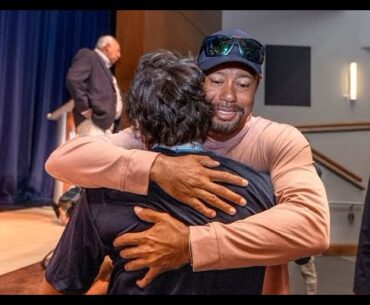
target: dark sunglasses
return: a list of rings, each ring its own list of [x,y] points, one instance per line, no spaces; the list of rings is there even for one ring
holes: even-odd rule
[[[229,54],[233,48],[236,43],[239,47],[239,52],[241,56],[249,61],[253,62],[257,64],[262,64],[264,59],[265,49],[263,45],[257,41],[253,39],[249,38],[237,38],[224,35],[216,35],[207,37],[203,40],[201,50],[205,51],[206,56],[210,57],[221,56],[225,56]]]

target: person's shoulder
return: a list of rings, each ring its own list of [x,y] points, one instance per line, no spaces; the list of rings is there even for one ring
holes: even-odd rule
[[[94,50],[87,48],[82,48],[78,50],[77,53],[88,53],[90,54],[95,53]]]
[[[228,172],[230,169],[235,172],[235,168],[240,169],[246,170],[254,173],[255,174],[259,174],[261,173],[266,174],[263,172],[261,172],[241,162],[240,161],[225,157],[219,155],[214,152],[210,151],[206,151],[202,153],[202,155],[206,155],[219,162],[220,162],[219,169],[221,170],[225,170],[225,168]]]
[[[114,134],[104,136],[105,140],[114,144],[114,145],[123,147],[127,149],[136,149],[147,150],[147,149],[143,141],[143,138],[140,132],[132,127],[129,127],[122,130],[121,130],[117,133],[112,133]]]
[[[274,121],[260,117],[257,117],[257,123],[255,124],[260,124],[260,130],[259,139],[260,143],[268,144],[279,143],[286,145],[288,143],[292,143],[299,144],[299,146],[303,145],[307,145],[307,140],[301,132],[297,128],[292,125],[285,123]]]
[[[90,57],[94,56],[95,52],[93,50],[86,48],[82,48],[77,51],[75,56],[76,58],[81,57]]]
[[[255,120],[255,125],[257,126],[259,125],[264,133],[267,134],[271,134],[275,136],[281,134],[289,134],[302,135],[300,131],[294,126],[287,123],[280,122],[274,121],[261,117],[256,117]]]
[[[257,125],[261,125],[264,126],[264,129],[268,130],[272,130],[271,129],[282,131],[280,130],[289,130],[296,129],[294,126],[287,123],[279,122],[268,119],[260,116],[255,116],[257,117],[254,117],[256,126]]]

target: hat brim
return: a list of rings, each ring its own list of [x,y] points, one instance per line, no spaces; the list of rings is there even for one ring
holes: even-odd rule
[[[227,55],[229,56],[220,56],[212,57],[200,58],[198,64],[199,67],[205,72],[219,65],[226,63],[240,63],[254,70],[257,74],[261,75],[261,70],[260,66],[254,63],[249,61],[246,59],[239,56],[231,55]]]

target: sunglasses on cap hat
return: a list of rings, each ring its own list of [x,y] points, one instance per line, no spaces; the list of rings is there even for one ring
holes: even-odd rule
[[[229,55],[229,54],[235,45],[238,45],[239,49],[240,56],[247,60],[255,63],[261,65],[264,59],[265,49],[263,45],[257,41],[253,39],[249,38],[241,38],[233,37],[225,35],[215,35],[213,36],[208,36],[203,40],[201,50],[205,50],[204,51],[207,57],[225,56]]]

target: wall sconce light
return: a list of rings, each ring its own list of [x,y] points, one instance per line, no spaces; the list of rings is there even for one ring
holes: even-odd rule
[[[354,101],[357,100],[357,64],[356,62],[352,62],[350,63],[349,78],[349,99],[350,101]]]

